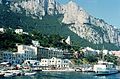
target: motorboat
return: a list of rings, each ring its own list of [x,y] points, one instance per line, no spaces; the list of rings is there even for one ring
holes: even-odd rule
[[[35,75],[37,73],[35,72],[25,72],[24,75],[27,76]]]
[[[96,74],[97,75],[108,75],[118,73],[118,70],[117,70],[115,65],[113,63],[104,61],[98,61],[98,64],[94,65],[93,70]]]

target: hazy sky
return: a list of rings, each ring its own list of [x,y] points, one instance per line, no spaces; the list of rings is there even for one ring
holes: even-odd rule
[[[104,19],[107,23],[115,26],[116,27],[120,28],[120,0],[72,0],[74,1],[80,6],[84,9],[91,15],[97,18]],[[55,0],[61,3],[65,4],[70,0]]]

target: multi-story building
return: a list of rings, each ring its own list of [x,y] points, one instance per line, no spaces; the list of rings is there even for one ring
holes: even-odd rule
[[[17,64],[22,63],[23,57],[21,54],[16,54],[12,52],[7,52],[7,51],[3,53],[3,61],[6,61],[12,64]]]
[[[18,51],[16,52],[21,53],[29,53],[30,52],[34,54],[32,55],[37,55],[38,49],[37,51],[37,47],[30,45],[32,46],[24,45],[17,45],[17,49]]]
[[[40,65],[44,67],[48,67],[61,68],[69,68],[72,64],[72,62],[70,60],[66,59],[61,59],[53,57],[50,59],[41,59]]]
[[[44,58],[45,58],[49,59],[53,57],[65,59],[63,58],[65,57],[64,54],[69,51],[60,49],[54,48],[50,48],[42,47],[38,46],[40,47],[33,46],[23,45],[17,45],[17,52],[4,52],[3,55],[3,60],[6,61],[10,62],[11,63],[19,63],[17,64],[21,63],[26,60],[40,60]]]
[[[60,58],[64,58],[64,53],[67,51],[65,50],[55,48],[51,48],[39,47],[38,50],[39,51],[37,57],[38,55],[38,58],[39,60],[45,58],[50,58],[55,57]]]
[[[99,50],[95,50],[89,47],[85,47],[87,48],[82,49],[82,52],[84,52],[84,56],[86,57],[89,56],[93,56],[99,54],[100,51]]]
[[[23,61],[28,60],[37,60],[37,47],[24,45],[19,45],[17,46],[18,50],[17,52],[4,52],[2,56],[3,56],[3,61],[6,61],[11,63],[12,64],[21,64]]]

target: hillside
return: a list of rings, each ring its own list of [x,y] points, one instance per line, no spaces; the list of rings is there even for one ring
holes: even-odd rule
[[[24,12],[24,11],[21,13],[17,13],[10,10],[9,6],[7,6],[0,4],[0,27],[8,28],[10,27],[15,29],[17,28],[21,28],[25,30],[26,31],[30,32],[34,30],[38,31],[43,34],[57,34],[66,38],[68,37],[66,36],[71,36],[72,44],[72,46],[86,47],[89,46],[96,49],[102,49],[103,47],[104,46],[104,48],[111,50],[116,50],[120,48],[112,44],[108,43],[104,43],[104,45],[103,44],[93,44],[93,43],[88,41],[85,39],[78,36],[79,35],[75,33],[69,29],[69,26],[72,24],[65,24],[61,22],[63,18],[63,15],[61,14],[52,16],[50,15],[46,15],[41,19],[43,20],[37,19],[35,19],[30,16],[27,16]]]

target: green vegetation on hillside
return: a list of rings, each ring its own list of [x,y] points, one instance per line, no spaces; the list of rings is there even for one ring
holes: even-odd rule
[[[0,50],[5,50],[16,51],[16,43],[21,44],[28,45],[32,45],[32,40],[36,40],[39,41],[41,46],[46,47],[57,47],[63,49],[68,48],[69,44],[68,46],[65,42],[61,42],[61,40],[64,38],[59,36],[60,35],[47,35],[36,32],[33,31],[31,35],[29,34],[30,35],[24,34],[16,34],[13,30],[7,29],[5,33],[0,33]]]

